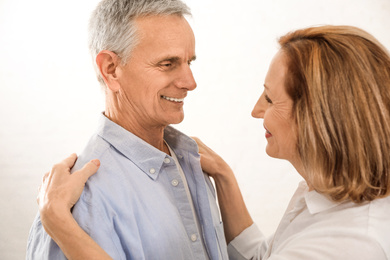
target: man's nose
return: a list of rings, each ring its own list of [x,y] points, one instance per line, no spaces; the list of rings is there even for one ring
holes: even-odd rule
[[[189,90],[194,90],[197,86],[196,82],[193,75],[192,71],[189,64],[185,64],[181,70],[179,75],[175,83],[178,88],[181,88]]]
[[[264,118],[264,114],[266,110],[267,105],[267,101],[265,99],[264,93],[262,93],[262,94],[256,103],[252,111],[251,115],[255,118]]]

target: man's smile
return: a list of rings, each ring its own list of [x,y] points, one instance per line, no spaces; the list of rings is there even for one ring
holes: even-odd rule
[[[164,100],[165,99],[169,101],[177,102],[180,103],[178,102],[183,102],[184,100],[184,98],[178,98],[168,97],[163,95],[161,96]]]

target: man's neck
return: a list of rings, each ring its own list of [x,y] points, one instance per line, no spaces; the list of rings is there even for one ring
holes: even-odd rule
[[[136,118],[134,114],[128,112],[124,112],[113,109],[106,107],[106,112],[105,110],[104,115],[112,121],[143,140],[161,151],[166,152],[164,153],[170,154],[167,146],[164,141],[164,130],[166,126],[157,126],[149,125],[143,122]]]

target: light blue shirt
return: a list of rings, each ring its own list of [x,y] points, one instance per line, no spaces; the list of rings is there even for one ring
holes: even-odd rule
[[[81,196],[73,210],[73,215],[79,224],[113,259],[163,259],[176,260],[205,259],[205,248],[210,259],[228,259],[225,239],[215,198],[215,191],[207,175],[202,172],[197,144],[190,138],[171,127],[166,127],[164,138],[176,155],[186,177],[194,208],[200,224],[201,234],[198,233],[197,224],[181,178],[178,169],[172,157],[157,149],[108,119],[102,114],[98,131],[91,139],[77,161],[74,170],[79,169],[91,159],[97,158],[102,162],[98,172],[89,179]],[[38,214],[31,229],[27,249],[27,259],[65,259],[64,255],[55,243],[44,231]]]

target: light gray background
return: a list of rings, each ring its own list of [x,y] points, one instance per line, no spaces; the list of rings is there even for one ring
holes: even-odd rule
[[[301,179],[287,162],[269,158],[264,152],[266,143],[262,121],[251,118],[250,112],[262,90],[262,85],[270,60],[277,50],[276,38],[291,30],[318,24],[341,24],[354,25],[365,29],[378,38],[386,47],[390,49],[390,0],[385,0],[219,0],[186,0],[193,12],[192,24],[196,37],[197,60],[192,66],[199,87],[187,97],[185,104],[186,119],[176,127],[190,135],[196,135],[226,159],[235,171],[250,212],[257,223],[266,235],[270,235],[276,228],[290,197]],[[56,162],[73,152],[80,152],[96,126],[98,114],[104,109],[104,100],[92,68],[86,42],[86,29],[89,15],[98,0],[74,0],[62,1],[40,0],[35,1],[17,0],[0,0],[0,213],[0,259],[24,259],[29,229],[37,210],[36,195],[42,175]]]

